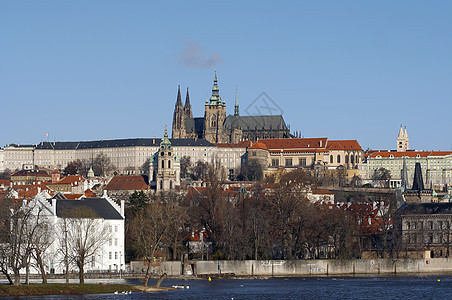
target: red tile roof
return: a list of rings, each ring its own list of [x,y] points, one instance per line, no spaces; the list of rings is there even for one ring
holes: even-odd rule
[[[286,139],[260,139],[259,142],[264,143],[270,150],[281,149],[307,149],[326,148],[327,138],[288,138]]]
[[[7,186],[9,187],[11,182],[10,180],[6,180],[0,179],[0,186],[2,185]]]
[[[260,142],[253,142],[249,148],[247,149],[257,149],[268,150],[267,146],[264,143]]]
[[[358,142],[355,140],[329,140],[327,145],[327,149],[330,150],[358,150],[362,151],[362,149]]]
[[[139,175],[124,175],[120,176],[114,176],[110,181],[105,188],[107,190],[147,190],[148,186],[145,181],[143,177]]]
[[[78,175],[70,175],[55,183],[51,183],[51,185],[66,184],[71,184],[71,186],[76,186],[81,185],[79,184],[85,181],[85,180],[82,176]]]
[[[451,155],[452,151],[408,151],[404,152],[388,151],[375,151],[369,155],[369,158],[375,158],[378,156],[385,158],[387,158],[391,157],[391,155],[395,158],[400,158],[404,156],[414,158],[418,156],[423,158],[433,156],[442,156]]]

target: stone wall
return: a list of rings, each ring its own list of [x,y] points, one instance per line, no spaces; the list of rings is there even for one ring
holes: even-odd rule
[[[328,275],[373,275],[419,273],[427,273],[452,272],[452,258],[434,258],[432,259],[378,259],[334,260],[294,260],[290,261],[278,260],[266,260],[258,261],[254,260],[236,261],[192,261],[186,266],[185,270],[190,270],[188,276],[193,271],[194,275],[201,276],[224,274],[234,274],[237,276],[277,276],[286,277]],[[161,262],[152,267],[153,274],[159,275],[165,272],[169,275],[177,276],[182,275],[182,266],[180,262]],[[144,267],[143,262],[132,262],[131,267],[137,271]]]

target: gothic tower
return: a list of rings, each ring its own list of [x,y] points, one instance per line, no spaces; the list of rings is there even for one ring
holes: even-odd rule
[[[409,150],[409,140],[406,127],[405,125],[405,129],[404,131],[402,126],[401,124],[399,131],[399,133],[397,139],[397,152],[404,152]]]
[[[185,117],[186,119],[193,118],[191,107],[188,88],[187,86],[186,101],[185,99],[184,111]]]
[[[216,72],[215,71],[214,84],[212,90],[212,95],[208,101],[207,99],[205,104],[204,127],[204,138],[210,142],[213,143],[227,142],[227,139],[224,130],[223,124],[225,120],[226,116],[226,107],[225,103],[221,98],[219,94],[219,88],[218,88]]]
[[[175,139],[181,138],[185,138],[186,133],[185,126],[185,115],[184,108],[182,105],[180,89],[180,86],[178,86],[178,94],[173,116],[172,133],[172,138]]]

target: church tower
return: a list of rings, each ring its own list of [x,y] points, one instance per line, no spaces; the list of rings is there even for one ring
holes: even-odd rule
[[[186,98],[185,102],[184,109],[185,118],[188,119],[193,118],[191,107],[191,105],[189,95],[188,86],[187,89]]]
[[[205,104],[204,127],[204,133],[203,135],[205,139],[212,143],[228,142],[224,131],[223,124],[225,120],[226,116],[226,107],[225,103],[221,98],[219,94],[219,88],[218,88],[216,72],[215,71],[214,84],[212,90],[212,95],[208,101],[207,99]]]
[[[160,144],[159,151],[154,154],[153,160],[150,166],[150,170],[149,174],[153,177],[153,182],[150,186],[155,186],[156,192],[162,192],[169,191],[173,189],[180,184],[180,160],[175,154],[172,148],[171,142],[168,138],[166,127],[165,129],[164,136]],[[150,174],[155,174],[153,176]]]
[[[407,132],[406,125],[404,131],[402,126],[401,124],[399,131],[399,133],[397,139],[397,152],[404,152],[409,150],[409,140]]]
[[[181,99],[180,86],[178,86],[178,94],[173,116],[172,133],[172,138],[174,139],[185,138],[186,133],[185,126],[185,112]]]

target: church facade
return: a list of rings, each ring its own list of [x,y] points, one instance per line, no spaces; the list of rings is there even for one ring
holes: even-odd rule
[[[281,115],[244,116],[240,116],[237,94],[234,109],[234,115],[226,115],[226,102],[220,97],[216,73],[215,75],[211,98],[205,101],[205,108],[204,117],[193,118],[188,90],[186,96],[185,104],[182,105],[181,95],[179,86],[176,103],[173,116],[172,133],[172,139],[179,139],[189,138],[198,139],[205,139],[212,143],[237,143],[243,140],[248,140],[255,141],[261,138],[290,138],[290,131]]]

